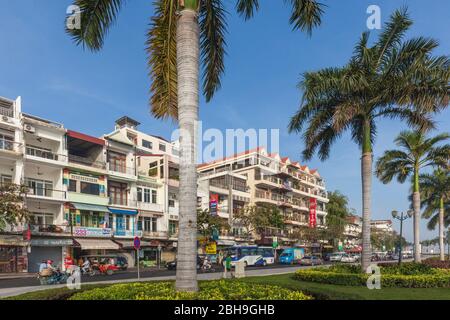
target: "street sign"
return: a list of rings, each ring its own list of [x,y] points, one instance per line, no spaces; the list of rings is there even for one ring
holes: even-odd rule
[[[141,249],[140,248],[140,243],[141,245],[140,239],[139,237],[135,237],[134,240],[134,248],[137,250]]]
[[[217,249],[216,242],[210,242],[205,246],[205,250],[206,254],[210,254],[213,255],[217,254]]]

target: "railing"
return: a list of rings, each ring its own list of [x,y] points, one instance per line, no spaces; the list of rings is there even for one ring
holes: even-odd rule
[[[114,172],[130,175],[136,175],[135,168],[125,166],[112,163],[108,163],[108,170]]]
[[[17,147],[21,146],[21,143],[20,143],[13,141],[4,139],[0,139],[0,150],[13,151],[14,151],[18,148]]]
[[[54,233],[59,234],[66,233],[70,233],[71,229],[71,227],[67,225],[63,225],[45,224],[31,224],[29,225],[31,233]]]
[[[63,200],[66,199],[66,191],[47,188],[41,187],[33,187],[27,186],[28,190],[27,194],[31,196],[45,197],[48,198],[54,198]]]
[[[12,107],[11,108],[7,108],[3,107],[0,106],[0,116],[6,116],[12,118],[14,117],[14,111]]]
[[[78,155],[69,154],[69,161],[72,162],[80,164],[97,168],[102,169],[106,169],[106,162],[96,161],[86,157],[76,156]]]
[[[109,199],[109,204],[112,205],[119,205],[124,206],[135,207],[137,206],[137,202],[136,200],[132,200],[125,198],[110,197],[112,196],[110,194]]]
[[[160,204],[145,202],[138,201],[137,203],[137,207],[142,210],[153,211],[162,212],[163,210],[163,206]]]
[[[67,156],[65,155],[53,153],[52,151],[47,150],[35,147],[27,146],[26,147],[26,154],[30,156],[33,156],[46,159],[58,161],[65,161],[67,160]]]

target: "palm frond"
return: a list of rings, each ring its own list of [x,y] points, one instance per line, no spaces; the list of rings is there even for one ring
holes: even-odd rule
[[[224,58],[226,54],[225,46],[226,47],[225,37],[227,25],[226,22],[226,12],[223,6],[223,1],[219,0],[203,0],[201,4],[199,20],[200,32],[200,46],[203,71],[203,91],[207,102],[209,102],[215,93],[221,86],[221,77],[224,73]]]
[[[236,11],[237,11],[239,15],[243,16],[245,20],[247,20],[253,17],[254,13],[259,10],[259,0],[238,0],[236,4]]]
[[[177,1],[163,0],[157,0],[155,3],[155,15],[151,20],[150,27],[147,34],[147,40],[146,44],[147,48],[149,73],[152,80],[150,104],[152,114],[157,118],[169,118],[178,119],[177,84],[177,63],[176,54],[177,50],[176,35],[176,23],[177,19],[176,15],[177,5]]]
[[[311,34],[313,29],[321,24],[322,20],[321,18],[324,12],[324,5],[316,0],[284,0],[290,2],[292,7],[291,17],[289,21],[293,28],[295,30],[299,29],[308,33]]]
[[[73,4],[80,8],[81,18],[81,24],[79,29],[76,28],[70,29],[66,27],[66,31],[73,39],[77,45],[80,45],[93,51],[99,51],[103,46],[105,37],[107,34],[111,25],[113,25],[117,18],[118,13],[125,2],[125,0],[75,0]]]

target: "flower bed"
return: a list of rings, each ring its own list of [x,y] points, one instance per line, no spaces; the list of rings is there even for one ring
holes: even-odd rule
[[[380,270],[381,274],[381,287],[388,287],[423,288],[431,288],[450,287],[450,271],[437,269],[421,264],[405,264],[401,266],[391,264],[389,265],[382,265]],[[295,274],[295,279],[303,281],[351,286],[366,286],[369,275],[361,272],[356,266],[348,266],[338,265],[327,268],[321,268],[302,270],[298,270]]]
[[[106,288],[98,288],[75,294],[69,299],[74,300],[309,300],[313,298],[298,291],[289,290],[278,286],[252,284],[234,281],[219,280],[221,281],[209,281],[200,283],[200,289],[198,293],[175,292],[174,288],[174,284],[170,282],[152,282],[142,283],[120,284],[110,286]]]
[[[441,261],[439,259],[435,258],[430,258],[423,260],[423,262],[422,263],[429,266],[433,268],[446,269],[450,269],[450,262],[449,260]]]

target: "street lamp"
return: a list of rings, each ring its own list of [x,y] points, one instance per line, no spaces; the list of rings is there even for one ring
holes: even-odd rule
[[[395,210],[393,211],[392,212],[392,217],[400,221],[399,249],[399,256],[398,263],[401,264],[402,260],[402,239],[403,225],[403,221],[407,219],[412,217],[413,213],[414,212],[410,209],[404,215],[404,212],[401,212],[399,216],[399,212]]]

